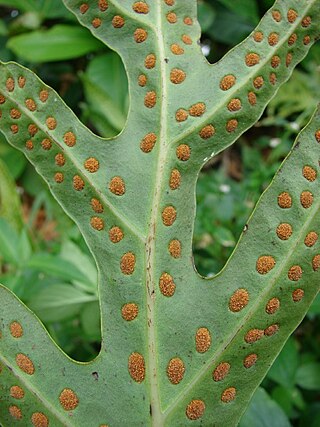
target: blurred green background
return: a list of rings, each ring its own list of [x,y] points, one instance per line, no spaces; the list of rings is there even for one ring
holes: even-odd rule
[[[40,178],[21,153],[11,148],[0,134],[0,281],[17,294],[42,320],[55,340],[70,356],[82,361],[92,360],[99,352],[100,340],[96,269],[92,258],[77,228],[57,204]],[[320,98],[320,47],[318,43],[269,105],[260,121],[240,138],[234,146],[216,157],[205,166],[199,178],[197,193],[198,203],[194,237],[194,260],[199,273],[206,276],[212,276],[221,270],[233,249],[259,196],[269,183],[291,146],[298,132],[307,122]],[[14,60],[32,69],[48,84],[54,87],[85,124],[98,134],[108,137],[116,135],[124,125],[128,108],[127,80],[120,58],[94,38],[89,31],[79,26],[72,14],[67,11],[60,0],[0,0],[0,59],[4,61]],[[320,297],[311,308],[306,318],[288,342],[255,395],[251,405],[240,423],[240,427],[320,427]],[[217,61],[233,46],[247,36],[272,4],[274,0],[198,0],[199,19],[203,32],[201,42],[203,52],[211,63]]]

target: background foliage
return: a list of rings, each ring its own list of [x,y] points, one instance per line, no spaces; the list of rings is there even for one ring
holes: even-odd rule
[[[91,360],[98,354],[100,337],[95,264],[77,228],[63,212],[39,177],[20,152],[12,149],[0,135],[0,262],[1,282],[15,292],[42,320],[53,337],[68,354],[78,360]],[[300,129],[305,125],[320,98],[320,47],[318,42],[299,68],[295,70],[290,82],[278,93],[257,125],[241,137],[237,144],[212,160],[204,169],[200,176],[197,191],[198,204],[194,238],[194,255],[196,268],[203,275],[213,275],[220,271],[231,253],[251,211],[259,196],[269,183]],[[128,108],[128,100],[126,75],[119,57],[100,43],[84,28],[78,26],[73,17],[58,0],[0,0],[0,58],[5,61],[14,60],[32,69],[47,83],[56,89],[67,103],[94,132],[106,137],[117,135],[124,125]],[[320,297],[310,309],[307,317],[286,345],[255,396],[239,427],[286,426],[317,427],[320,423]],[[249,34],[266,10],[273,4],[273,0],[199,0],[199,18],[203,31],[202,48],[210,63],[219,60],[223,54]]]

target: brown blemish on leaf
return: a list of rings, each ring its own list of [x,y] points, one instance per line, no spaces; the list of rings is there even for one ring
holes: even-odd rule
[[[120,264],[120,268],[123,274],[127,275],[131,275],[133,274],[135,269],[136,259],[135,255],[131,252],[127,252],[122,256]]]
[[[294,23],[296,20],[298,16],[298,13],[293,9],[289,9],[287,13],[287,18],[289,23]]]
[[[17,134],[19,130],[19,126],[17,125],[11,125],[10,127],[11,131],[13,134]]]
[[[232,119],[227,122],[226,127],[227,132],[231,133],[236,131],[238,126],[238,120],[234,119]]]
[[[23,335],[23,329],[20,323],[16,321],[15,321],[10,324],[10,332],[12,336],[12,337],[17,338],[21,338]]]
[[[179,240],[175,239],[174,239],[170,241],[168,248],[170,255],[174,258],[180,258],[181,254],[181,243]]]
[[[271,325],[265,329],[264,334],[269,337],[275,335],[279,330],[279,325],[275,324],[273,325]]]
[[[0,105],[4,104],[6,100],[6,99],[1,93],[0,95]]]
[[[57,122],[54,117],[49,117],[46,119],[46,123],[49,130],[53,130],[56,129],[57,123]]]
[[[182,161],[188,161],[190,157],[191,153],[191,151],[190,147],[186,144],[181,144],[177,147],[176,152],[177,158]]]
[[[173,12],[169,12],[166,16],[168,22],[172,24],[176,23],[177,21],[177,15]]]
[[[272,68],[276,68],[280,65],[281,61],[280,57],[276,55],[274,56],[273,56],[271,60],[271,64]]]
[[[59,399],[60,403],[64,410],[69,411],[76,409],[79,403],[79,400],[76,394],[73,390],[69,388],[65,388],[61,393],[59,397]]]
[[[124,305],[121,310],[122,318],[127,321],[131,321],[135,319],[138,315],[139,311],[137,304],[133,303],[128,303]]]
[[[109,184],[109,190],[114,194],[118,196],[121,196],[125,194],[126,190],[125,184],[122,178],[118,176],[112,178]]]
[[[214,126],[210,124],[211,125],[207,125],[200,130],[199,135],[201,138],[205,140],[210,138],[214,136],[215,132],[215,130]]]
[[[242,104],[240,99],[236,98],[233,98],[229,103],[227,107],[229,111],[233,112],[238,111],[242,108]]]
[[[281,208],[286,209],[291,208],[292,204],[292,199],[289,193],[285,192],[282,192],[278,197],[278,206]]]
[[[268,37],[268,42],[270,46],[274,46],[277,45],[277,44],[279,40],[279,35],[276,33],[271,33]]]
[[[144,87],[146,86],[147,82],[147,77],[143,74],[141,74],[140,76],[139,74],[138,81],[139,86]]]
[[[192,39],[187,35],[183,35],[182,38],[183,43],[185,43],[187,45],[191,45],[192,43]]]
[[[94,198],[92,198],[90,204],[91,202],[91,206],[93,210],[97,213],[103,213],[104,211],[103,205],[101,203],[98,199]]]
[[[257,65],[260,61],[260,56],[258,54],[254,53],[248,53],[245,57],[245,62],[248,67],[251,67]]]
[[[273,19],[277,22],[280,22],[282,18],[281,14],[278,10],[274,10],[273,12],[272,10],[272,15]]]
[[[315,132],[315,137],[318,143],[320,143],[320,129]]]
[[[270,73],[269,78],[270,83],[273,85],[275,85],[277,81],[277,77],[275,73]]]
[[[49,421],[48,419],[43,413],[39,412],[34,412],[31,417],[31,421],[34,427],[48,427],[49,425]]]
[[[118,243],[124,238],[124,234],[120,227],[116,226],[113,226],[109,231],[109,237],[111,242],[114,243]]]
[[[185,23],[183,24],[189,25],[189,26],[193,24],[193,22],[192,18],[188,17],[185,17],[183,21]]]
[[[197,103],[193,105],[189,108],[189,112],[190,116],[196,117],[200,117],[204,114],[206,110],[206,106],[205,104],[201,102],[202,103]]]
[[[230,387],[225,390],[224,391],[221,396],[221,401],[224,403],[228,403],[234,400],[236,396],[236,388],[234,387]]]
[[[230,370],[231,366],[230,364],[226,362],[223,362],[219,364],[213,372],[213,380],[216,382],[223,381],[228,374]]]
[[[79,191],[83,190],[85,186],[85,182],[83,180],[79,175],[75,175],[73,178],[73,186],[75,190]]]
[[[21,112],[17,109],[14,108],[10,110],[10,115],[12,119],[19,119],[21,116]]]
[[[100,27],[102,23],[102,20],[99,18],[97,17],[93,19],[92,22],[92,26],[96,29]]]
[[[166,372],[170,382],[175,385],[180,383],[182,380],[184,376],[185,371],[185,367],[183,361],[179,358],[174,358],[169,361]]]
[[[112,24],[114,28],[121,28],[125,25],[125,21],[124,18],[118,15],[114,16],[112,20]]]
[[[15,82],[13,78],[11,77],[9,77],[6,81],[6,88],[9,92],[13,92],[15,87]]]
[[[178,189],[180,187],[181,181],[181,174],[177,169],[173,169],[171,173],[169,183],[171,189],[174,190]]]
[[[276,263],[274,258],[273,257],[268,255],[269,256],[262,256],[258,258],[256,265],[256,269],[258,272],[258,273],[263,275],[266,274],[271,271],[274,267]]]
[[[135,12],[141,14],[147,14],[149,12],[149,8],[148,4],[145,3],[141,1],[137,2],[135,2],[132,7]]]
[[[303,272],[302,268],[299,265],[295,265],[291,267],[288,272],[288,276],[289,280],[294,281],[298,281],[302,276]]]
[[[253,353],[245,357],[244,361],[243,362],[243,366],[247,369],[252,368],[250,367],[254,366],[257,361],[258,357],[257,354]]]
[[[64,155],[62,153],[58,153],[55,157],[55,161],[56,165],[60,166],[60,167],[64,166],[66,161]]]
[[[172,53],[176,55],[180,55],[184,54],[184,49],[178,44],[172,44],[170,48]]]
[[[9,412],[12,417],[17,420],[21,420],[23,417],[21,409],[17,406],[15,405],[11,405],[9,408]]]
[[[261,89],[264,84],[264,80],[262,76],[259,76],[254,79],[253,84],[256,89]]]
[[[300,202],[303,207],[304,208],[306,209],[311,207],[313,203],[313,197],[312,193],[308,191],[305,191],[301,193],[300,198]]]
[[[163,210],[162,215],[162,220],[164,225],[166,226],[170,226],[175,222],[177,214],[176,209],[172,206],[168,206]]]
[[[32,141],[31,140],[27,140],[29,141],[26,141],[25,145],[26,149],[30,151],[33,150],[34,146]]]
[[[26,107],[30,110],[28,111],[32,111],[32,112],[36,111],[37,106],[36,105],[35,101],[32,99],[27,99],[25,102]]]
[[[87,3],[82,3],[84,4],[81,4],[79,9],[81,14],[84,14],[88,11],[89,7]]]
[[[98,231],[102,231],[104,228],[104,220],[102,218],[96,217],[92,217],[90,221],[91,227]]]
[[[297,36],[294,32],[290,37],[288,41],[288,45],[290,46],[294,45],[297,40]]]
[[[255,41],[260,43],[260,41],[261,43],[264,37],[263,33],[260,31],[258,31],[254,33],[253,37]]]
[[[203,327],[202,327],[197,330],[195,337],[196,347],[197,352],[202,353],[204,353],[209,350],[209,349],[211,345],[211,336],[210,332],[207,328]]]
[[[169,6],[173,6],[175,4],[175,0],[164,0],[165,4],[167,4]]]
[[[201,400],[195,399],[197,400],[192,400],[188,405],[186,409],[186,416],[191,420],[196,420],[202,417],[204,413],[205,409],[205,403]]]
[[[249,92],[248,95],[248,99],[249,103],[253,106],[256,105],[257,99],[256,94],[253,92]]]
[[[286,223],[281,223],[277,228],[276,232],[278,237],[282,240],[287,240],[291,237],[292,233],[292,227],[290,224]]]
[[[128,363],[128,367],[129,373],[131,377],[135,382],[140,383],[144,381],[145,377],[145,363],[144,358],[140,353],[134,352],[129,357]]]
[[[312,247],[317,242],[318,238],[318,234],[316,232],[312,231],[313,232],[308,233],[304,241],[304,244],[308,247]]]
[[[98,171],[99,167],[99,161],[95,158],[91,157],[86,160],[84,164],[85,169],[91,173],[94,173]]]
[[[307,17],[304,17],[301,23],[302,27],[305,28],[309,27],[311,25],[312,21],[311,17],[309,16],[305,16]]]
[[[145,66],[147,69],[151,69],[155,67],[156,63],[156,56],[153,54],[149,54],[145,59]]]
[[[170,75],[170,81],[175,84],[181,84],[186,78],[186,74],[183,70],[176,68],[175,68],[171,70]]]
[[[230,297],[229,304],[229,309],[233,312],[238,312],[242,310],[242,309],[246,307],[249,301],[249,294],[247,290],[242,288],[234,292],[234,294]]]
[[[292,292],[292,298],[294,302],[299,302],[303,299],[304,295],[304,290],[300,289],[297,289]]]
[[[23,389],[19,386],[12,386],[10,389],[10,396],[15,399],[23,399],[25,395],[25,393]]]
[[[306,45],[310,44],[311,40],[311,37],[307,35],[303,38],[303,44]]]
[[[155,91],[150,91],[145,95],[144,104],[147,108],[153,108],[156,104],[157,100],[157,96]]]
[[[141,43],[147,40],[148,34],[144,29],[139,28],[135,30],[134,35],[134,39],[136,42],[137,43]]]
[[[20,88],[24,88],[26,83],[26,78],[22,76],[21,75],[18,79],[18,84]]]
[[[275,298],[270,299],[267,304],[265,309],[266,313],[271,315],[277,312],[280,307],[280,301],[278,298],[274,297]]]
[[[320,265],[320,256],[319,254],[315,256],[314,257],[312,261],[312,266],[314,271],[317,271],[319,269]]]
[[[149,133],[143,138],[140,144],[140,146],[141,150],[145,153],[150,153],[153,149],[155,145],[157,140],[157,136],[153,133]]]
[[[286,57],[286,65],[287,67],[291,64],[293,56],[292,53],[288,53]]]
[[[188,116],[189,116],[188,112],[184,109],[179,109],[178,111],[177,109],[176,116],[175,114],[176,119],[178,122],[182,122],[186,120],[187,120]]]
[[[58,173],[55,173],[54,178],[55,182],[59,184],[63,183],[64,179],[64,174],[60,172],[56,172]]]
[[[31,137],[35,136],[38,131],[38,129],[36,125],[34,124],[30,124],[28,127],[28,131]]]
[[[220,82],[220,88],[225,91],[230,89],[236,82],[236,78],[235,76],[230,74],[231,75],[226,75]]]
[[[252,329],[248,331],[244,338],[247,343],[251,344],[261,339],[264,335],[264,330],[258,329]]]
[[[35,370],[33,363],[30,359],[30,358],[25,355],[21,353],[18,353],[16,357],[16,362],[19,368],[24,372],[29,375],[33,375],[34,374]]]
[[[98,4],[99,8],[102,12],[106,11],[108,8],[108,1],[106,0],[99,0]]]
[[[44,150],[48,151],[52,148],[52,144],[50,140],[47,138],[46,138],[42,140],[41,145]]]
[[[162,274],[159,280],[159,287],[162,294],[167,297],[171,297],[173,296],[175,292],[176,286],[174,282],[173,277],[169,274],[165,272],[165,273]]]

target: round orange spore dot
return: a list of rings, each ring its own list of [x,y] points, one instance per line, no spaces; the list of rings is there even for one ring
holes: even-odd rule
[[[125,194],[126,190],[125,184],[122,178],[118,176],[112,178],[109,184],[109,190],[114,194],[118,196],[121,196]]]
[[[279,35],[278,34],[273,32],[274,33],[270,33],[270,35],[268,37],[268,42],[270,46],[274,46],[278,43],[279,39]]]
[[[229,88],[233,87],[236,82],[236,78],[235,76],[230,74],[231,75],[226,75],[220,82],[220,88],[225,91],[231,89]]]
[[[29,151],[33,150],[34,146],[32,141],[31,140],[27,140],[29,141],[26,141],[25,145],[27,150],[31,150]]]
[[[97,213],[102,213],[104,212],[104,208],[100,201],[98,199],[94,198],[92,198],[90,203],[93,210]]]
[[[312,266],[314,271],[317,271],[319,269],[320,265],[320,255],[318,254],[319,255],[315,255],[312,261]]]
[[[211,125],[205,125],[207,126],[203,127],[199,133],[199,136],[203,139],[205,140],[210,138],[214,136],[215,132],[215,130],[214,126],[210,124]]]
[[[12,119],[19,119],[21,116],[21,112],[17,109],[14,108],[10,110],[10,115]]]
[[[318,234],[316,232],[312,231],[313,232],[308,233],[304,241],[304,243],[307,247],[311,247],[314,246],[318,239]]]
[[[186,25],[192,25],[193,23],[193,21],[191,17],[185,17],[183,21]]]
[[[181,257],[181,243],[179,240],[175,239],[174,239],[170,241],[168,248],[169,252],[172,257],[176,259]]]
[[[246,307],[249,301],[249,294],[247,290],[242,288],[234,292],[229,301],[229,309],[233,312],[239,312],[244,308]]]
[[[223,391],[223,392],[221,396],[221,401],[224,403],[228,403],[234,400],[236,396],[236,388],[234,387],[230,387]]]
[[[230,364],[226,362],[222,362],[217,366],[213,372],[213,380],[216,382],[222,381],[228,374],[230,370],[231,366]]]
[[[177,215],[176,209],[172,206],[168,206],[164,208],[162,212],[162,220],[164,225],[167,226],[172,226],[176,219]]]
[[[132,7],[135,12],[141,14],[148,14],[149,10],[149,6],[145,3],[141,1],[137,2],[135,2]]]
[[[25,355],[21,353],[18,353],[16,357],[16,362],[19,368],[24,372],[29,375],[33,375],[35,371],[35,368],[32,361],[31,362],[30,358]]]
[[[75,175],[73,178],[73,186],[75,190],[79,191],[83,190],[85,186],[85,182],[83,180],[79,175]]]
[[[203,327],[202,327],[197,330],[195,337],[196,349],[196,351],[200,353],[204,353],[209,350],[209,349],[211,345],[211,336],[210,332],[207,328]]]
[[[288,276],[289,280],[294,281],[298,281],[302,276],[303,272],[302,268],[299,265],[295,265],[291,267],[288,272]]]
[[[181,39],[182,40],[184,44],[189,45],[193,44],[192,43],[192,40],[190,36],[189,38],[189,36],[184,34]]]
[[[135,30],[134,35],[134,39],[136,42],[137,43],[142,43],[147,40],[148,34],[144,29],[139,28]]]
[[[264,334],[269,337],[275,334],[279,331],[279,325],[275,324],[273,325],[271,325],[264,330]]]
[[[187,111],[184,109],[180,109],[178,110],[177,111],[175,117],[178,122],[181,122],[186,121],[189,115]]]
[[[26,107],[30,110],[29,111],[35,112],[33,111],[35,111],[37,107],[35,101],[32,99],[27,99],[25,102]]]
[[[307,17],[304,17],[301,23],[301,26],[305,28],[309,27],[311,25],[312,21],[311,17],[309,16],[305,16]]]
[[[285,192],[282,192],[282,193],[278,195],[278,206],[281,208],[286,209],[291,208],[292,204],[292,199],[289,193]]]
[[[120,264],[120,268],[123,274],[128,275],[132,275],[134,272],[136,263],[136,259],[135,255],[131,252],[127,252],[122,256]]]
[[[60,153],[55,156],[55,161],[56,165],[61,166],[61,167],[64,166],[66,161],[64,155],[61,153]]]
[[[46,123],[49,130],[55,130],[57,126],[57,122],[55,118],[51,117],[49,117],[46,119]]]
[[[112,24],[114,28],[121,28],[125,25],[125,21],[124,18],[118,15],[114,16],[112,20]]]
[[[271,315],[275,313],[279,310],[280,306],[280,301],[279,299],[274,297],[275,298],[270,299],[267,304],[265,309],[266,313]]]
[[[258,273],[263,275],[269,273],[274,267],[276,263],[274,258],[273,257],[268,255],[269,256],[262,256],[258,258],[256,265],[256,269],[258,272]]]
[[[169,185],[172,190],[175,190],[179,188],[181,184],[181,174],[177,169],[173,169],[171,172],[170,176]]]
[[[11,77],[9,77],[6,81],[6,88],[9,92],[13,92],[15,87],[15,82],[13,78]]]
[[[38,131],[38,129],[36,125],[34,124],[30,124],[28,127],[28,131],[31,137],[35,136]]]
[[[175,84],[181,84],[186,78],[186,74],[183,70],[176,68],[175,68],[171,70],[170,75],[170,81]]]
[[[264,37],[263,33],[260,31],[258,31],[254,33],[253,37],[255,41],[260,43],[260,41],[261,43]]]
[[[305,191],[301,193],[300,198],[300,202],[303,207],[303,208],[307,209],[311,207],[313,203],[313,197],[312,193],[308,191]]]
[[[84,4],[81,4],[79,9],[81,14],[84,14],[88,11],[89,7],[87,3],[82,3]]]
[[[147,82],[147,77],[143,74],[141,74],[140,76],[139,74],[138,81],[139,86],[144,87],[146,86]]]
[[[205,104],[201,102],[202,103],[197,103],[193,105],[189,108],[189,112],[190,116],[196,117],[200,117],[201,116],[205,113],[206,109],[206,105]]]
[[[245,357],[245,359],[243,361],[243,366],[247,369],[252,368],[250,367],[254,366],[257,361],[258,357],[257,354],[253,353]]]
[[[100,27],[102,23],[102,20],[99,18],[97,17],[93,19],[92,22],[92,26],[96,29]]]
[[[16,321],[15,321],[10,324],[10,332],[12,336],[12,337],[17,338],[21,338],[23,335],[23,329],[20,323]]]
[[[300,289],[297,289],[292,292],[292,298],[294,302],[299,302],[303,299],[304,295],[304,290]]]
[[[112,243],[118,243],[124,238],[124,234],[120,227],[116,226],[113,226],[109,231],[109,238]]]
[[[238,111],[242,108],[242,104],[240,99],[236,98],[233,98],[229,103],[227,107],[229,111],[233,112]]]
[[[46,138],[42,140],[41,143],[42,148],[47,151],[51,149],[52,148],[52,144],[50,140],[47,138]]]
[[[227,122],[226,127],[227,132],[231,133],[236,131],[238,126],[238,120],[234,119],[232,119]]]
[[[177,158],[182,161],[188,161],[190,157],[191,153],[191,150],[189,146],[185,144],[181,144],[177,147],[176,152]]]
[[[169,6],[173,6],[175,4],[175,0],[164,0],[165,4],[167,4]]]
[[[307,35],[303,38],[303,44],[306,45],[310,44],[311,40],[311,37]]]
[[[19,130],[19,126],[17,125],[11,125],[11,128],[10,126],[11,131],[13,134],[17,134]]]
[[[184,54],[184,50],[179,44],[173,43],[175,44],[172,44],[170,48],[172,53],[176,55],[180,55]]]
[[[278,55],[274,55],[271,59],[271,64],[272,68],[276,68],[279,67],[279,66],[281,62],[281,61],[280,57]]]
[[[155,145],[157,140],[157,135],[156,137],[155,133],[149,133],[143,138],[140,144],[140,149],[145,153],[150,153],[153,149]]]
[[[59,399],[60,403],[64,410],[69,411],[76,409],[79,403],[79,400],[76,394],[73,390],[69,388],[65,388],[60,394]]]
[[[293,56],[292,53],[288,53],[286,57],[286,65],[287,67],[291,64]]]
[[[39,412],[34,412],[31,417],[31,421],[34,427],[48,427],[49,425],[49,421],[48,419],[43,413]]]
[[[253,84],[256,89],[261,89],[264,84],[264,80],[262,76],[259,76],[254,79]]]
[[[249,92],[248,95],[248,99],[249,103],[253,106],[256,105],[257,101],[257,98],[255,93],[253,92]]]
[[[202,417],[205,411],[205,403],[201,400],[195,399],[197,400],[192,400],[188,405],[186,409],[186,416],[191,420],[196,420]]]
[[[270,73],[269,78],[270,83],[273,85],[275,85],[277,81],[277,77],[275,73]]]
[[[145,363],[144,358],[140,353],[134,352],[129,357],[128,363],[128,367],[129,373],[131,377],[135,382],[140,383],[144,381],[145,377]]]
[[[146,56],[144,64],[147,69],[153,69],[155,67],[156,63],[156,56],[154,54],[150,54]]]
[[[283,223],[279,224],[276,230],[277,236],[282,240],[288,240],[291,236],[293,231],[291,225],[287,223]]]
[[[315,137],[317,142],[320,143],[320,129],[315,132]]]
[[[15,405],[11,405],[9,408],[9,412],[12,417],[13,418],[17,420],[21,420],[23,417],[21,409],[17,406]]]
[[[23,399],[25,395],[25,393],[23,389],[19,386],[12,386],[10,389],[10,396],[15,399]]]
[[[180,383],[182,380],[184,376],[185,371],[185,367],[183,361],[179,358],[174,358],[169,361],[166,372],[170,382],[175,385]]]
[[[49,92],[45,89],[44,89],[40,91],[39,96],[40,101],[44,103],[45,102],[47,101],[49,96]]]
[[[311,182],[315,181],[317,177],[317,173],[316,170],[309,166],[304,166],[303,171],[303,177],[306,179]]]
[[[273,10],[272,12],[272,16],[273,18],[276,22],[280,22],[282,18],[281,13],[277,10]]]
[[[139,311],[137,304],[133,303],[128,303],[124,305],[121,310],[122,318],[127,321],[131,321],[135,319],[138,315]]]
[[[294,23],[298,16],[298,13],[293,9],[289,9],[287,13],[287,16],[288,22],[293,23]]]
[[[108,8],[108,1],[106,0],[99,0],[98,3],[99,9],[103,12],[107,10]]]
[[[292,46],[297,40],[297,36],[294,32],[289,38],[288,43],[289,46]]]
[[[20,88],[24,88],[24,87],[26,83],[26,78],[22,76],[21,75],[18,79],[18,84]]]
[[[59,184],[63,183],[64,181],[64,174],[60,172],[56,172],[58,173],[55,173],[54,178],[55,182]]]
[[[96,217],[92,217],[90,221],[91,227],[98,231],[102,231],[104,228],[104,220],[102,218]]]
[[[6,98],[1,94],[0,95],[0,105],[4,104],[6,102]]]
[[[156,104],[157,100],[157,96],[155,91],[150,91],[146,93],[144,101],[144,105],[148,108],[153,108]]]
[[[246,334],[244,338],[247,343],[251,344],[261,339],[264,335],[264,330],[258,329],[250,329]]]
[[[161,292],[164,296],[169,297],[173,296],[175,292],[176,286],[174,282],[173,278],[170,274],[166,273],[163,273],[160,278],[159,281],[159,287]]]
[[[260,56],[258,54],[254,53],[248,53],[245,57],[245,62],[247,66],[251,67],[257,65],[260,61]]]
[[[91,173],[94,173],[98,171],[99,167],[99,162],[96,158],[92,157],[91,157],[87,159],[84,164],[85,169]]]
[[[172,24],[176,23],[177,21],[177,15],[173,12],[169,12],[166,16],[168,22]]]

